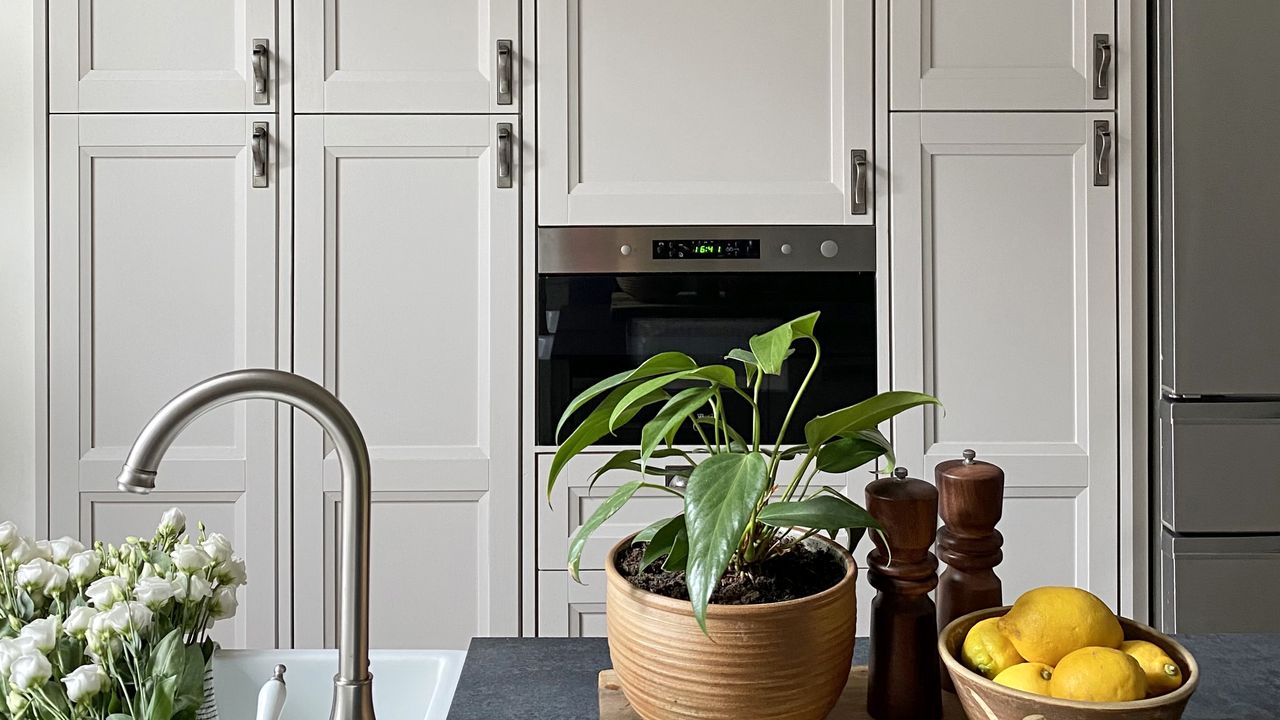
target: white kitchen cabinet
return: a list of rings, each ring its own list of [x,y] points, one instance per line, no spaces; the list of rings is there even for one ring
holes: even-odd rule
[[[893,384],[898,389],[922,390],[940,397],[947,411],[913,410],[895,420],[893,438],[900,463],[929,480],[934,466],[971,448],[1006,471],[1006,507],[1000,529],[1006,539],[1002,575],[1008,598],[1033,585],[1051,583],[1084,586],[1114,605],[1118,599],[1118,407],[1116,179],[1110,156],[1103,165],[1105,185],[1095,184],[1096,158],[1104,151],[1098,123],[1114,124],[1111,113],[991,114],[901,113],[893,116],[890,129],[895,170],[891,189]]]
[[[1115,58],[1125,54],[1115,43],[1116,0],[896,0],[890,3],[890,101],[892,110],[1101,110],[1114,108]]]
[[[296,111],[303,113],[518,113],[519,63],[519,0],[364,0],[355,3],[332,0],[295,0],[294,9]]]
[[[872,224],[874,213],[873,98],[872,0],[833,0],[786,4],[765,0],[659,0],[650,2],[546,0],[537,4],[538,70],[538,223],[543,225]]]
[[[580,572],[581,583],[574,581],[566,571],[543,571],[538,573],[537,637],[607,637],[607,625],[605,609],[605,572],[601,570]]]
[[[229,536],[250,565],[252,581],[242,592],[242,614],[220,638],[227,646],[273,646],[276,635],[275,577],[276,438],[272,403],[236,403],[201,416],[178,437],[159,468],[158,491],[145,497],[117,491],[115,478],[138,432],[163,403],[200,379],[235,368],[276,366],[277,204],[274,164],[267,167],[268,187],[253,187],[254,150],[251,135],[255,123],[270,123],[272,115],[54,115],[49,120],[49,535],[119,543],[125,536],[149,534],[168,505],[182,505],[192,517]]]
[[[510,635],[518,632],[518,330],[519,185],[514,156],[519,146],[509,132],[515,117],[311,115],[296,118],[295,371],[327,386],[347,405],[361,425],[370,449],[373,472],[371,646],[465,648],[473,635]],[[299,648],[334,645],[340,476],[334,451],[316,424],[294,417],[294,642]]]
[[[184,0],[180,2],[158,2],[146,0],[115,0],[95,2],[88,0],[48,0],[49,111],[53,113],[96,112],[274,112],[277,82],[276,3],[272,0]],[[263,87],[255,87],[256,78],[262,77]]]

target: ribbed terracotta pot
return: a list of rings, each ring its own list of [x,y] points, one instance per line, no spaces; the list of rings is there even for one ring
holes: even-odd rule
[[[813,538],[839,556],[847,571],[838,584],[811,597],[785,602],[738,606],[710,605],[706,618],[710,638],[699,629],[689,602],[657,595],[635,587],[617,570],[616,557],[632,544],[630,536],[613,548],[606,563],[608,640],[612,662],[628,701],[643,720],[823,720],[839,699],[850,673],[855,639],[857,565],[850,554],[826,538]]]

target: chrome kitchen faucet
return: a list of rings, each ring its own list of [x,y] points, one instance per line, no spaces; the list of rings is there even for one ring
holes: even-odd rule
[[[286,403],[302,410],[319,422],[336,446],[342,472],[342,515],[340,549],[341,565],[338,644],[339,666],[334,682],[331,720],[375,720],[368,655],[369,568],[371,476],[368,448],[359,427],[347,408],[325,388],[301,376],[272,369],[245,369],[214,376],[187,389],[164,405],[142,430],[131,449],[117,480],[119,489],[143,495],[154,490],[157,467],[173,440],[196,418],[214,408],[242,399],[268,399]]]

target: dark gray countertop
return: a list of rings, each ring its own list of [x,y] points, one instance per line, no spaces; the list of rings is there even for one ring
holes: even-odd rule
[[[513,638],[477,638],[472,640],[448,720],[597,720],[597,674],[611,665],[605,639]],[[1274,635],[1198,635],[1179,638],[1200,662],[1202,677],[1201,684],[1191,700],[1183,720],[1280,720],[1280,634]],[[866,663],[867,642],[859,638],[855,654],[855,663]]]

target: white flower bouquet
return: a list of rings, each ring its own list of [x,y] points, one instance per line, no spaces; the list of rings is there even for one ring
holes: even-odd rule
[[[205,674],[214,649],[207,633],[215,621],[233,617],[238,607],[236,590],[247,581],[245,566],[223,534],[206,534],[202,523],[194,541],[186,533],[186,517],[178,508],[167,510],[152,539],[129,538],[119,547],[98,543],[90,550],[72,538],[41,542],[20,536],[13,522],[0,523],[0,694],[0,718],[16,720],[194,720],[205,699]]]

